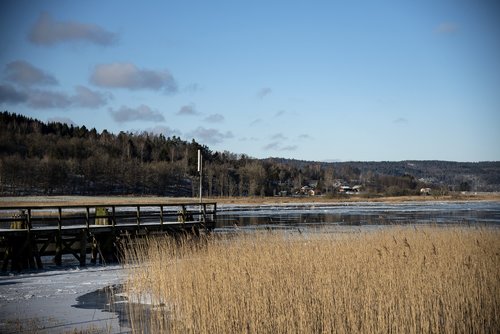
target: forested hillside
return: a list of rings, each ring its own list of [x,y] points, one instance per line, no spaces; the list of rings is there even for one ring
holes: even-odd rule
[[[174,196],[197,196],[199,177],[197,170],[197,150],[201,149],[204,159],[204,195],[217,196],[265,196],[298,194],[308,189],[315,189],[315,194],[336,195],[342,185],[358,185],[363,193],[397,195],[418,194],[421,187],[431,187],[440,191],[500,191],[500,162],[463,163],[438,161],[358,162],[324,163],[272,158],[263,160],[227,152],[215,152],[194,140],[190,142],[174,136],[170,138],[146,133],[126,133],[112,134],[105,130],[100,133],[84,126],[71,126],[61,123],[47,123],[3,111],[0,115],[0,195],[77,194],[81,195],[130,194],[139,195],[144,194]]]

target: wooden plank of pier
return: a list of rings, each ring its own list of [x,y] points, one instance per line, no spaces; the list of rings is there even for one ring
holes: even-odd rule
[[[6,271],[10,262],[11,270],[16,271],[26,268],[42,268],[41,256],[54,256],[54,262],[60,266],[63,254],[71,254],[78,260],[81,266],[85,266],[87,254],[91,253],[91,261],[95,263],[99,254],[99,261],[116,261],[117,245],[123,237],[139,237],[154,233],[178,234],[183,233],[197,233],[201,230],[209,232],[215,226],[217,205],[211,201],[201,203],[156,203],[93,205],[30,205],[0,206],[0,251],[1,269]],[[105,210],[98,210],[99,206]]]

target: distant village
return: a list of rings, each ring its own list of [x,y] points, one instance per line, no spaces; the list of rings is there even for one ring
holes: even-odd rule
[[[294,195],[309,196],[319,196],[323,194],[321,190],[318,187],[318,182],[316,181],[308,184],[295,191]],[[334,185],[334,191],[339,194],[352,195],[356,195],[361,193],[362,189],[362,185],[357,185],[351,186],[347,185],[343,185],[339,182]],[[286,197],[287,193],[286,191],[281,194]]]
[[[325,195],[318,186],[319,182],[317,181],[312,181],[296,190],[292,192],[285,191],[280,191],[278,195],[282,197],[290,196],[320,196]],[[336,180],[333,187],[334,193],[341,195],[358,195],[363,194],[363,185],[358,184],[351,186],[344,183],[340,180]],[[432,195],[432,189],[429,187],[421,187],[419,193],[423,196],[427,196]]]

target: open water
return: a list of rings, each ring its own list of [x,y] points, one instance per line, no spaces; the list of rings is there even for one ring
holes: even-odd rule
[[[308,204],[278,205],[246,206],[223,206],[218,210],[216,232],[226,232],[235,229],[288,229],[326,228],[336,226],[371,226],[421,224],[444,225],[456,224],[479,225],[500,225],[500,202],[490,201],[482,201],[478,202],[419,202],[385,203],[364,202],[360,203]]]

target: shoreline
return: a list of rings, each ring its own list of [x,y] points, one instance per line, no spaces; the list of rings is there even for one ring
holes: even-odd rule
[[[383,203],[426,202],[457,202],[480,201],[500,201],[500,193],[479,193],[457,194],[441,196],[424,196],[372,197],[360,195],[349,195],[341,197],[317,196],[291,197],[204,197],[202,202],[215,202],[218,204],[261,205],[282,204],[296,204],[319,203],[325,204],[332,203],[360,203],[364,202]],[[199,198],[187,197],[136,196],[71,196],[61,195],[59,196],[38,196],[0,197],[0,207],[35,206],[76,205],[100,205],[127,204],[149,204],[172,203],[190,203],[194,204],[199,203]]]

